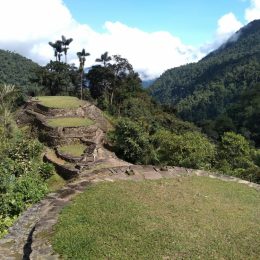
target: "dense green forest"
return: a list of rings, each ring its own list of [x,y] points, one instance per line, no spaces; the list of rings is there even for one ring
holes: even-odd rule
[[[253,182],[260,183],[260,151],[242,135],[236,132],[236,127],[245,128],[243,134],[257,141],[259,137],[259,84],[255,84],[257,80],[255,70],[250,70],[254,76],[248,82],[245,80],[240,92],[231,92],[225,97],[233,100],[226,109],[224,102],[219,104],[227,111],[215,120],[203,120],[205,133],[193,123],[184,121],[177,116],[174,106],[158,104],[150,95],[148,91],[143,89],[141,79],[127,60],[119,55],[110,55],[106,52],[96,59],[99,65],[95,65],[85,74],[84,67],[86,59],[90,54],[83,50],[77,53],[79,60],[79,68],[61,61],[61,55],[64,49],[60,48],[61,40],[50,44],[54,49],[56,60],[49,62],[45,67],[35,66],[33,78],[29,67],[26,79],[32,84],[31,91],[25,91],[17,86],[11,84],[7,81],[0,85],[0,210],[0,236],[6,232],[6,228],[12,224],[14,220],[25,208],[39,200],[48,192],[47,180],[53,176],[53,167],[49,164],[42,163],[41,157],[44,147],[37,139],[31,138],[36,135],[28,129],[22,129],[17,127],[14,119],[17,108],[21,103],[25,94],[58,95],[67,95],[76,96],[94,103],[102,110],[113,126],[112,130],[107,134],[106,147],[116,153],[118,157],[136,164],[150,164],[159,165],[163,168],[167,165],[171,165],[219,172],[239,177]],[[215,61],[214,56],[218,57],[218,51],[211,54],[208,59]],[[251,74],[246,74],[243,67],[241,68],[246,80]],[[184,70],[185,76],[192,75],[191,71]],[[186,67],[196,69],[196,63]],[[21,86],[17,80],[11,83]],[[8,73],[13,73],[11,69],[7,69]],[[186,79],[179,77],[179,82]],[[244,58],[244,66],[248,66]],[[185,92],[180,88],[180,94]],[[253,57],[250,62],[256,61]],[[205,105],[205,113],[208,113]],[[201,89],[202,98],[204,93]]]
[[[13,85],[29,88],[32,84],[31,80],[35,77],[35,70],[40,67],[39,66],[39,65],[28,59],[16,53],[8,51],[0,50],[0,84],[15,84]]]
[[[173,106],[181,117],[186,120],[194,122],[201,127],[211,138],[219,140],[222,134],[227,131],[234,131],[241,134],[252,141],[258,146],[260,146],[260,126],[259,122],[260,114],[260,95],[259,91],[260,73],[260,20],[255,20],[244,27],[235,34],[224,44],[218,49],[207,56],[197,63],[190,64],[166,71],[153,85],[150,89],[152,96],[161,103]]]

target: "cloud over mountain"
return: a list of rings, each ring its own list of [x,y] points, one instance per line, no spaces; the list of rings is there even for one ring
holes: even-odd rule
[[[256,19],[259,19],[260,17],[260,0],[251,0],[250,3],[251,1],[251,5],[250,7],[246,9],[245,13],[245,17],[247,22],[250,22]]]
[[[206,45],[201,49],[186,45],[178,38],[166,31],[148,32],[143,31],[137,28],[130,27],[120,22],[115,22],[107,21],[104,25],[104,32],[100,33],[93,30],[89,25],[79,23],[73,18],[71,13],[61,0],[0,0],[0,22],[2,26],[0,33],[0,48],[15,51],[41,64],[46,64],[53,56],[53,52],[51,48],[48,44],[49,41],[55,41],[63,35],[74,39],[70,46],[68,61],[78,63],[76,53],[84,48],[91,53],[86,62],[86,66],[91,66],[94,62],[96,58],[106,51],[110,54],[119,54],[128,59],[143,78],[150,79],[158,76],[167,69],[184,64],[188,62],[196,61],[208,52],[212,48],[222,43],[234,32],[242,25],[231,12],[219,19],[215,38],[210,44]],[[252,4],[250,8],[246,10],[246,17],[251,18],[258,15],[259,7],[259,0],[251,0]]]

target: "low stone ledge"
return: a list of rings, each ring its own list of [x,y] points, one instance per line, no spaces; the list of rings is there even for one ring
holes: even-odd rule
[[[49,154],[45,154],[43,157],[43,161],[46,162],[52,163],[54,166],[57,172],[62,178],[66,180],[70,180],[79,176],[79,170],[75,168],[71,168],[67,166],[59,164],[53,160],[47,155]]]
[[[58,158],[60,158],[65,161],[72,163],[76,163],[81,161],[83,157],[83,155],[78,157],[69,155],[70,154],[67,154],[60,152],[58,147],[56,147],[55,150],[55,152]]]

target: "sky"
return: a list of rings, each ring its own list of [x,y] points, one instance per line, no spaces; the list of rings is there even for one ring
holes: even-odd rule
[[[260,0],[220,0],[216,1],[200,0],[120,0],[32,0],[0,0],[0,49],[14,51],[42,65],[46,64],[53,58],[53,51],[47,42],[59,40],[63,34],[68,38],[73,38],[69,51],[68,59],[70,63],[78,64],[76,53],[84,48],[91,54],[86,61],[86,67],[92,66],[97,58],[106,51],[111,55],[119,54],[130,62],[143,79],[152,79],[161,75],[165,70],[188,63],[197,61],[222,44],[234,33],[249,22],[260,18]]]

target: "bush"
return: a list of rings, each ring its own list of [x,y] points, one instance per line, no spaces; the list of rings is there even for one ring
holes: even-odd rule
[[[50,178],[54,173],[55,169],[53,164],[47,163],[42,163],[38,168],[39,173],[43,180],[46,180]]]
[[[11,139],[5,139],[5,144],[0,146],[0,223],[0,236],[5,234],[7,228],[11,225],[13,220],[30,204],[38,202],[47,193],[47,186],[44,181],[52,175],[53,171],[53,166],[45,163],[41,163],[40,153],[42,153],[43,145],[36,140],[27,139],[23,134],[20,134]]]
[[[128,119],[120,119],[117,124],[114,132],[110,133],[110,140],[114,143],[118,156],[132,163],[147,163],[151,160],[152,148],[149,142],[149,136],[147,132],[138,124]]]
[[[249,143],[242,135],[231,132],[225,132],[221,139],[221,142],[218,148],[218,160],[216,164],[216,169],[221,172],[225,174],[231,175],[254,182],[260,183],[260,175],[259,160],[260,156],[259,150],[253,149],[250,147]]]
[[[47,192],[47,187],[45,183],[42,180],[40,176],[33,173],[29,173],[29,174],[24,175],[17,180],[14,190],[15,193],[20,194],[21,194],[23,203],[25,204],[30,204],[38,202]]]
[[[25,138],[23,137],[25,136],[19,136],[12,142],[10,142],[7,153],[9,158],[13,159],[14,160],[19,160],[19,159],[23,160],[27,160],[36,158],[41,154],[43,147],[43,145],[37,140],[32,140]]]
[[[178,135],[165,130],[161,130],[156,133],[153,137],[153,141],[158,157],[160,163],[163,164],[173,165],[185,167],[198,169],[202,168],[205,169],[211,169],[214,162],[216,150],[215,149],[215,145],[211,143],[208,139],[198,132],[187,132],[181,135]]]
[[[8,231],[7,230],[14,222],[16,218],[17,217],[4,217],[0,215],[0,238],[7,234]]]
[[[239,167],[241,162],[242,157],[243,158],[249,158],[250,156],[250,148],[249,143],[242,135],[234,133],[235,132],[227,132],[222,136],[221,141],[219,148],[219,152],[218,154],[220,159],[224,159],[228,160],[230,164],[234,167]]]

